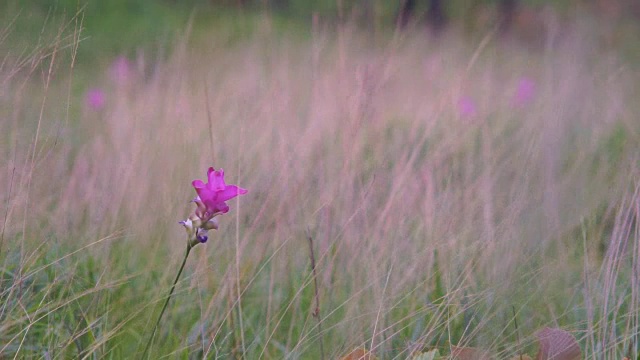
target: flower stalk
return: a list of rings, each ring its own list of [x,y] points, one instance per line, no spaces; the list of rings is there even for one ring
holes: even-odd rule
[[[219,222],[217,216],[227,213],[229,209],[226,201],[248,192],[247,190],[234,185],[227,185],[224,180],[224,171],[220,169],[216,171],[212,166],[208,171],[208,182],[206,183],[200,180],[194,180],[192,184],[198,196],[192,201],[196,206],[196,211],[185,220],[178,222],[185,227],[187,235],[187,248],[184,258],[174,281],[167,296],[161,311],[145,347],[142,357],[144,359],[149,351],[158,327],[171,299],[178,281],[183,271],[190,252],[193,247],[201,243],[206,243],[208,239],[208,230],[217,230],[219,227]]]
[[[155,324],[151,335],[146,345],[142,358],[144,359],[149,349],[153,339],[156,333],[157,329],[167,307],[181,274],[183,271],[188,257],[193,246],[188,242],[185,255],[176,277],[167,296],[162,309],[158,318]]]

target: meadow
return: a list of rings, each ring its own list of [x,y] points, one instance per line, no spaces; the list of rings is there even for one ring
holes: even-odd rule
[[[471,37],[454,28],[436,39],[419,30],[369,32],[352,23],[328,24],[317,18],[308,24],[286,24],[265,14],[244,14],[239,22],[223,21],[207,27],[194,18],[178,26],[170,43],[119,53],[82,32],[92,24],[80,12],[46,22],[37,38],[22,38],[21,14],[0,29],[0,201],[0,358],[59,359],[119,359],[140,357],[181,262],[186,244],[185,230],[179,223],[193,211],[193,179],[206,179],[207,167],[224,168],[227,181],[250,191],[228,202],[231,211],[219,217],[220,229],[209,232],[208,242],[193,249],[151,346],[149,359],[338,359],[356,348],[368,349],[377,359],[405,359],[432,348],[451,355],[455,346],[482,348],[499,360],[537,352],[536,332],[545,327],[566,329],[578,340],[584,359],[637,359],[640,346],[640,162],[640,114],[637,51],[621,38],[601,36],[612,30],[586,15],[555,27],[550,21],[531,43],[501,37],[490,30]]]

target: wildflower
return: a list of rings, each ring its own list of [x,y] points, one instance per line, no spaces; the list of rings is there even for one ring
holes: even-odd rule
[[[533,79],[526,77],[524,77],[519,80],[514,97],[512,102],[513,106],[517,107],[521,107],[526,105],[531,102],[534,98],[536,93],[536,85]]]
[[[132,66],[130,61],[126,57],[121,55],[114,60],[110,67],[109,71],[111,80],[118,85],[122,85],[127,83],[131,79],[132,75]]]
[[[467,96],[461,97],[458,103],[458,109],[461,116],[470,118],[475,116],[477,112],[476,104],[472,98]]]
[[[161,311],[145,347],[142,358],[146,358],[146,355],[150,348],[153,339],[173,293],[180,276],[183,271],[191,249],[198,244],[207,242],[208,238],[208,231],[219,227],[218,219],[213,217],[229,212],[229,207],[225,202],[230,199],[242,194],[246,194],[248,191],[235,185],[226,185],[224,178],[224,171],[221,169],[217,171],[211,166],[208,171],[208,181],[206,184],[200,180],[194,180],[192,183],[198,195],[193,201],[196,205],[196,213],[191,215],[186,220],[178,222],[185,227],[188,238],[186,252],[176,277],[165,301]]]
[[[248,191],[235,185],[226,185],[224,178],[224,170],[220,169],[216,171],[212,166],[208,170],[208,183],[198,180],[194,180],[192,184],[198,195],[193,201],[197,206],[196,215],[205,223],[215,216],[229,212],[229,207],[225,202],[239,195],[246,194]]]
[[[95,111],[101,111],[104,107],[106,102],[106,98],[104,92],[98,88],[94,88],[87,91],[85,99],[86,105],[91,109]]]
[[[219,221],[214,217],[229,212],[229,207],[225,202],[239,195],[246,194],[248,191],[235,185],[227,185],[224,180],[224,169],[215,170],[213,167],[209,167],[207,177],[207,184],[200,180],[194,180],[192,184],[198,195],[191,201],[196,204],[196,211],[186,220],[178,222],[184,226],[187,233],[187,240],[190,247],[208,241],[208,231],[219,229]]]

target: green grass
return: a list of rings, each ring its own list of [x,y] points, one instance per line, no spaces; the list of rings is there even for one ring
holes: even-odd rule
[[[358,347],[369,348],[380,359],[406,358],[412,351],[436,348],[449,355],[451,345],[485,347],[501,358],[537,351],[535,332],[544,326],[561,327],[575,334],[586,358],[619,359],[628,353],[637,358],[639,301],[638,214],[638,78],[624,45],[602,55],[602,39],[586,29],[590,19],[578,19],[552,49],[531,49],[519,43],[490,38],[483,46],[451,29],[439,42],[420,33],[368,34],[348,24],[335,31],[246,12],[238,22],[222,15],[212,25],[197,15],[186,32],[191,9],[159,4],[150,8],[134,6],[121,20],[97,18],[97,3],[86,6],[82,32],[72,17],[38,25],[47,14],[34,7],[18,16],[1,48],[10,50],[0,74],[0,128],[2,231],[0,246],[0,357],[118,359],[140,356],[183,255],[186,234],[178,223],[192,211],[193,179],[204,177],[207,166],[224,167],[228,182],[248,188],[250,193],[234,201],[207,244],[194,248],[155,339],[151,358],[214,358],[319,359],[321,341],[326,358],[338,358]],[[520,77],[536,79],[536,99],[522,108],[511,102]],[[135,63],[130,81],[118,84],[109,77],[111,61],[123,54]],[[306,232],[314,239],[322,331],[313,315],[314,291]],[[106,108],[96,112],[84,105],[84,91],[95,86],[105,90]],[[458,101],[467,95],[477,102],[477,115],[467,118],[458,112]],[[125,22],[139,30],[124,42]],[[126,2],[112,2],[110,13],[126,9]],[[33,39],[42,28],[46,29],[40,42]]]

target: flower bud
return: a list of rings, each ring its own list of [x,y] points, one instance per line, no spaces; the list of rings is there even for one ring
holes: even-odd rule
[[[194,228],[197,229],[202,227],[203,223],[202,219],[197,215],[196,214],[192,214],[188,217],[191,222]]]
[[[188,241],[191,242],[196,236],[198,229],[196,226],[195,228],[193,222],[189,217],[187,220],[181,221],[179,223],[184,226],[187,232],[188,237]]]
[[[189,247],[193,247],[201,243],[206,243],[208,239],[208,234],[207,230],[201,228],[197,228],[199,229],[196,229],[195,236],[188,241]]]
[[[216,231],[219,227],[219,223],[218,219],[214,217],[209,220],[201,226],[202,229],[207,230],[215,229]]]

